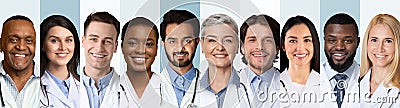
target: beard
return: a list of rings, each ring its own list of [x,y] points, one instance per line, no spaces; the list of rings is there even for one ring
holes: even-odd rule
[[[341,73],[347,70],[352,64],[354,60],[354,58],[356,54],[355,52],[356,52],[355,50],[354,53],[347,58],[343,64],[335,64],[332,57],[333,56],[329,56],[328,53],[325,52],[326,57],[328,57],[327,59],[329,64],[332,68],[334,70],[340,73]]]
[[[189,60],[186,60],[182,62],[184,63],[180,63],[177,61],[173,60],[172,55],[173,57],[174,53],[170,56],[168,53],[167,56],[168,59],[174,66],[179,67],[184,67],[188,66],[192,63],[194,56],[194,54],[189,55]],[[179,53],[188,53],[186,52],[176,52]],[[193,51],[196,52],[196,50]]]

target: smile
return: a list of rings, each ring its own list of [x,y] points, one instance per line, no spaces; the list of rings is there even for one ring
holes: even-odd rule
[[[16,54],[13,56],[20,57],[25,57],[27,55],[23,54]]]
[[[91,53],[92,56],[98,58],[103,58],[107,55],[100,54],[97,54]]]

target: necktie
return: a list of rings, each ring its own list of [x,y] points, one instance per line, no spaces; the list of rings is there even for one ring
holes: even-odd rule
[[[337,83],[336,84],[334,89],[335,93],[334,93],[336,97],[336,101],[338,105],[338,108],[341,108],[341,104],[342,104],[345,93],[345,90],[347,85],[346,81],[347,77],[347,75],[343,74],[336,74],[334,77]]]
[[[177,96],[175,97],[177,97],[178,105],[180,106],[182,98],[183,98],[184,94],[184,84],[185,80],[183,76],[179,76],[174,80],[174,84],[178,91],[176,92],[175,92]]]
[[[261,107],[262,103],[265,101],[266,101],[267,96],[267,92],[266,83],[265,85],[266,81],[263,78],[259,76],[255,76],[253,79],[253,84],[255,91],[254,89],[255,94],[255,98],[254,103],[256,105],[252,105],[255,106],[257,108]]]

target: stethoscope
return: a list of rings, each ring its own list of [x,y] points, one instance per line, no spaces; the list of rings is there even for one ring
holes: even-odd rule
[[[5,105],[2,93],[2,91],[1,87],[2,89],[1,84],[0,82],[0,89],[1,103],[2,107],[5,107]]]
[[[48,92],[46,90],[46,86],[44,85],[43,84],[41,80],[40,83],[41,91],[46,98],[47,102],[46,103],[48,104],[45,104],[40,98],[40,101],[43,106],[40,107],[42,108],[46,108],[53,107],[55,106],[51,104],[51,106],[49,101]],[[71,80],[73,80],[76,86],[77,88],[78,86],[74,78]],[[77,90],[79,93],[78,87]]]
[[[196,72],[196,76],[195,85],[194,92],[192,96],[191,101],[187,108],[197,108],[198,106],[194,104],[195,99],[197,92],[197,86],[200,75],[200,73],[198,69],[196,68],[194,68]],[[162,91],[160,87],[160,94],[162,98]],[[161,98],[160,104],[161,104],[163,99]],[[160,86],[161,88],[161,85]]]

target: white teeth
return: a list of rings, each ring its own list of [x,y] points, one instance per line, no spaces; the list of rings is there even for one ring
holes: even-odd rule
[[[25,55],[23,54],[15,54],[15,56],[20,57],[25,57]]]
[[[377,58],[382,58],[386,56],[380,55],[375,55]]]
[[[58,56],[62,56],[63,57],[68,55],[66,54],[57,54]]]
[[[98,54],[92,54],[94,57],[101,58],[106,57],[104,55]]]
[[[144,58],[135,58],[135,60],[140,61],[144,61],[146,59]]]
[[[183,55],[185,54],[176,54],[176,56],[181,57],[185,56]]]
[[[225,55],[215,55],[215,57],[225,57]]]
[[[262,55],[257,55],[253,54],[253,56],[260,57],[264,56]]]
[[[299,55],[301,54],[297,54],[294,56],[301,57],[305,57],[306,55],[307,54],[303,54]]]
[[[334,54],[334,56],[344,56],[344,54]]]

